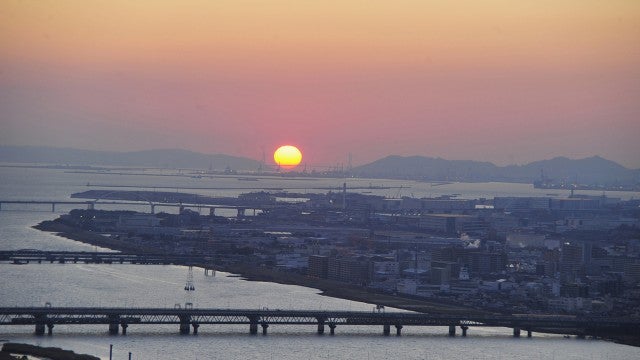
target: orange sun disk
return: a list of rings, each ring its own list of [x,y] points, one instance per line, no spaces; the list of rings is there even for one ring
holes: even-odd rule
[[[284,145],[275,150],[273,157],[275,162],[279,168],[289,170],[295,168],[301,162],[302,158],[302,154],[300,150],[296,147],[291,145]]]

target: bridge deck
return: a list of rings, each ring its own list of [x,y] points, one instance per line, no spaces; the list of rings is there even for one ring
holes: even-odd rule
[[[14,204],[37,205],[138,205],[160,207],[194,208],[213,209],[269,209],[275,207],[275,205],[269,204],[263,204],[243,203],[239,201],[235,204],[226,204],[222,203],[218,204],[210,203],[177,203],[154,201],[139,200],[135,201],[125,200],[108,200],[99,199],[95,200],[11,200],[0,200],[0,204]]]
[[[63,251],[12,250],[7,251],[0,251],[0,262],[8,262],[16,264],[41,263],[41,262],[58,263],[68,263],[107,264],[148,264],[171,265],[181,265],[208,264],[212,263],[212,258],[207,256],[195,255],[176,255],[154,254],[133,254],[114,252],[85,252]]]
[[[0,325],[36,325],[36,333],[43,333],[45,325],[50,326],[50,331],[54,324],[109,324],[111,332],[117,331],[119,325],[125,330],[131,324],[179,324],[181,333],[188,333],[191,325],[197,332],[197,327],[204,324],[249,324],[252,333],[256,333],[258,325],[262,325],[265,332],[269,324],[304,325],[317,325],[320,333],[327,324],[332,330],[338,325],[375,325],[385,327],[386,335],[390,326],[396,326],[398,330],[403,326],[447,326],[455,332],[455,327],[460,326],[466,335],[466,329],[473,326],[506,327],[514,328],[514,336],[521,329],[531,331],[586,335],[595,335],[623,333],[640,333],[640,319],[584,318],[570,316],[529,316],[507,315],[448,315],[407,312],[370,312],[321,310],[223,309],[165,308],[102,308],[98,307],[70,308],[38,307],[10,308],[0,308]]]

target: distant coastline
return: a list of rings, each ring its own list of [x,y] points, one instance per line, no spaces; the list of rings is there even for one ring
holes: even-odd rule
[[[20,146],[0,146],[0,164],[17,164],[4,166],[27,166],[46,167],[80,171],[114,171],[118,169],[147,169],[184,171],[183,176],[198,177],[208,175],[234,175],[246,179],[244,175],[257,175],[287,177],[300,177],[373,178],[422,181],[437,184],[452,182],[492,182],[531,183],[542,180],[546,183],[586,186],[596,190],[640,189],[640,169],[630,169],[610,160],[597,156],[580,159],[570,159],[562,156],[520,165],[499,166],[487,161],[463,160],[452,160],[423,156],[388,156],[360,166],[339,166],[331,167],[308,164],[292,171],[280,172],[273,163],[225,154],[205,154],[179,149],[161,149],[131,152],[99,151],[63,148]]]

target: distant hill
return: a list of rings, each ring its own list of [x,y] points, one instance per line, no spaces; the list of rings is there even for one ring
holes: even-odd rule
[[[487,178],[495,177],[497,167],[493,164],[488,162],[484,162],[460,160],[447,160],[439,158],[416,156],[405,157],[392,155],[365,165],[352,169],[352,173],[359,176],[370,177],[395,178],[403,178],[412,179],[419,178],[427,180],[442,181],[458,179],[465,179],[468,181],[486,181]]]
[[[560,157],[534,162],[524,165],[497,166],[493,163],[467,160],[450,160],[420,156],[403,157],[393,155],[352,169],[352,175],[362,177],[423,180],[428,181],[460,181],[473,182],[496,181],[530,183],[543,177],[558,182],[562,181],[592,185],[631,185],[640,183],[640,169],[629,169],[612,161],[597,156],[581,159],[571,159]],[[165,168],[202,169],[224,170],[228,167],[234,170],[258,170],[261,162],[251,159],[221,154],[205,154],[179,149],[163,149],[129,152],[98,151],[63,148],[20,146],[0,146],[0,163],[30,163],[54,165],[85,166],[119,166]]]
[[[539,179],[543,176],[549,178],[558,180],[565,179],[571,182],[587,184],[602,184],[631,183],[640,181],[640,170],[635,170],[629,169],[617,163],[597,156],[581,159],[569,159],[565,157],[557,157],[549,160],[537,161],[521,166],[509,166],[501,168],[504,176],[509,177],[515,180],[520,179],[524,181]]]
[[[485,162],[462,160],[454,160],[417,156],[404,157],[400,156],[389,156],[368,164],[354,168],[351,174],[362,177],[375,177],[405,179],[417,179],[429,181],[490,181],[523,182],[530,183],[543,177],[560,181],[564,180],[572,183],[609,185],[614,184],[635,184],[640,182],[640,169],[629,169],[612,161],[604,159],[598,156],[575,160],[562,157],[558,157],[548,160],[538,161],[523,165],[513,165],[501,167],[489,162]]]
[[[261,165],[259,161],[246,158],[220,154],[211,155],[176,149],[164,149],[129,152],[118,152],[83,150],[78,149],[22,146],[0,146],[0,162],[9,163],[31,163],[82,166],[133,166],[163,168],[182,168],[223,170],[228,167],[234,170],[257,170]]]

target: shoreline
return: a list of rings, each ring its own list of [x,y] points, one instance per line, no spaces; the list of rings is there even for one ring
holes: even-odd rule
[[[486,314],[486,311],[455,305],[426,300],[374,292],[351,284],[325,279],[311,277],[293,272],[285,272],[270,268],[262,267],[254,267],[243,265],[218,265],[215,270],[235,274],[248,281],[261,281],[289,285],[296,285],[311,288],[320,291],[320,295],[354,301],[418,312],[433,312],[453,314]],[[86,244],[108,248],[112,250],[142,253],[153,253],[155,249],[141,248],[116,239],[107,238],[101,235],[69,226],[56,219],[41,222],[33,227],[36,229],[54,233],[59,236]]]
[[[259,281],[290,285],[302,286],[320,291],[319,295],[347,300],[360,302],[411,311],[428,313],[432,312],[452,314],[487,314],[488,312],[476,309],[426,300],[394,295],[371,291],[351,284],[324,279],[311,277],[296,273],[286,273],[275,269],[263,268],[255,268],[239,265],[230,265],[217,268],[221,271],[234,274],[239,274],[245,281]]]
[[[85,244],[106,248],[116,251],[138,253],[151,253],[155,252],[154,249],[131,245],[131,244],[117,239],[109,238],[96,233],[76,228],[63,223],[63,222],[58,219],[42,221],[32,228],[42,231],[53,233],[58,236]]]
[[[61,349],[56,347],[44,347],[35,345],[20,343],[5,342],[0,351],[0,359],[20,359],[23,357],[16,357],[15,354],[24,355],[31,357],[34,356],[38,358],[56,360],[100,360],[100,358],[92,355],[75,353],[74,351]]]

